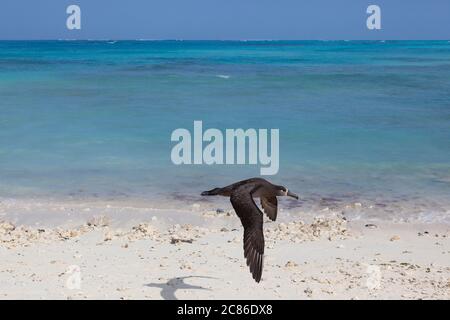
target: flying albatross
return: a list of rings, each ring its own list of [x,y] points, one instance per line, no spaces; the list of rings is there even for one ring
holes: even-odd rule
[[[269,218],[275,222],[277,215],[277,196],[289,196],[298,199],[297,195],[291,192],[283,186],[275,185],[264,179],[260,178],[253,178],[251,179],[243,180],[222,188],[215,188],[209,191],[205,191],[200,194],[203,196],[210,196],[219,195],[229,197],[233,207],[241,222],[244,228],[244,236],[243,241],[244,255],[253,277],[257,283],[261,280],[263,264],[264,246],[263,221],[263,214],[256,204],[253,198],[260,198],[262,208]]]

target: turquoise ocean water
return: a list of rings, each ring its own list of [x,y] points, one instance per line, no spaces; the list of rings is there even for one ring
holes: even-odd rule
[[[368,201],[381,208],[392,208],[386,213],[395,214],[392,205],[401,203],[431,213],[449,214],[450,204],[450,41],[382,42],[309,41],[287,42],[269,41],[225,42],[203,41],[60,41],[14,42],[1,41],[0,46],[0,198],[85,198],[194,199],[202,190],[259,174],[259,166],[174,166],[170,159],[172,131],[177,128],[192,129],[194,120],[202,120],[204,128],[280,128],[280,172],[270,179],[302,195],[304,202]]]

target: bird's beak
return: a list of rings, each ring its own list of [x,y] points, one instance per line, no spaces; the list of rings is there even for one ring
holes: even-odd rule
[[[299,199],[298,195],[297,195],[294,193],[290,191],[287,192],[287,196],[289,196],[295,198],[297,201]]]

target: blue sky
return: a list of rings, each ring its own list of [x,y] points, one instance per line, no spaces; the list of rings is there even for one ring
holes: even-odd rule
[[[374,39],[450,39],[450,0],[285,0],[84,0],[1,0],[0,5],[0,39],[190,39]],[[66,29],[66,7],[71,4],[80,5],[82,12],[82,30],[74,30],[70,31]],[[366,8],[371,4],[380,5],[382,12],[382,30],[370,31],[366,28]]]

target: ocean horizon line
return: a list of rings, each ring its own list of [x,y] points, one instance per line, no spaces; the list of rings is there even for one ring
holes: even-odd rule
[[[439,42],[450,41],[450,39],[172,39],[168,38],[154,39],[138,38],[140,39],[114,38],[106,39],[108,38],[90,39],[74,39],[68,38],[66,39],[60,38],[58,39],[0,39],[0,42],[61,42],[91,42],[89,41],[95,42],[124,41],[137,42],[141,41],[144,42]]]

